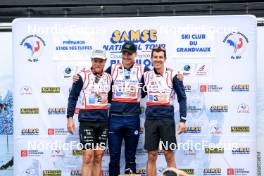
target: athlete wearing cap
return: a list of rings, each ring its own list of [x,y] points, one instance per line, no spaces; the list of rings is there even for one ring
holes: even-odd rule
[[[73,133],[75,129],[75,125],[73,120],[73,116],[76,109],[79,109],[78,119],[80,123],[79,132],[80,138],[80,142],[83,147],[83,160],[81,172],[83,176],[99,176],[101,171],[101,163],[105,147],[106,149],[106,144],[108,132],[108,124],[107,126],[108,118],[108,94],[111,88],[111,76],[107,73],[103,71],[107,59],[104,51],[100,50],[93,50],[91,58],[92,65],[90,69],[84,70],[78,74],[79,78],[76,82],[73,83],[71,91],[68,99],[67,118],[67,128],[70,133]]]
[[[125,174],[129,174],[136,173],[136,167],[135,156],[139,138],[140,122],[139,116],[141,112],[140,107],[141,91],[140,86],[141,79],[144,71],[148,70],[147,67],[143,68],[142,65],[136,63],[135,59],[137,55],[137,50],[136,45],[132,42],[125,42],[122,47],[122,63],[114,64],[109,67],[106,71],[112,76],[112,100],[110,109],[109,126],[109,148],[110,152],[109,175],[112,176],[118,176],[120,173],[120,158],[122,141],[124,140],[125,144]]]

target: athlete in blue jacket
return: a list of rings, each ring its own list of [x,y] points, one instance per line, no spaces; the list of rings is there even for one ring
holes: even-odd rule
[[[142,65],[135,63],[135,59],[137,55],[136,48],[135,44],[131,42],[125,42],[122,47],[122,63],[112,65],[105,71],[112,75],[112,88],[110,113],[109,126],[109,148],[110,152],[109,175],[112,176],[118,176],[120,173],[120,158],[122,141],[124,140],[125,144],[125,158],[126,162],[125,169],[125,174],[136,173],[136,166],[135,159],[136,151],[139,138],[140,122],[139,116],[141,112],[140,107],[141,91],[140,87],[140,83],[143,73],[148,69],[142,67]]]

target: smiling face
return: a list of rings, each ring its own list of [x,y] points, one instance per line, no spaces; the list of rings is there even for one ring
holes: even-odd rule
[[[165,54],[163,51],[153,51],[152,55],[152,59],[151,57],[152,61],[153,67],[158,70],[161,69],[163,69],[165,64],[166,59]]]
[[[106,61],[106,60],[99,58],[93,58],[92,61],[92,67],[96,74],[98,73],[102,73],[103,72]]]
[[[124,51],[126,52],[122,52],[122,62],[125,67],[129,67],[133,65],[135,63],[135,59],[137,55],[136,52],[131,53]]]

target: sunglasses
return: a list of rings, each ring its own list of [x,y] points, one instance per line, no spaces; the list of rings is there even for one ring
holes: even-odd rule
[[[160,46],[157,46],[155,47],[151,50],[155,50],[156,52],[156,50],[161,51],[165,51],[166,53],[166,49],[165,48]]]
[[[164,52],[165,59],[166,57],[166,49],[164,47],[158,46],[156,47],[154,47],[151,52],[151,59],[153,56],[153,52]]]

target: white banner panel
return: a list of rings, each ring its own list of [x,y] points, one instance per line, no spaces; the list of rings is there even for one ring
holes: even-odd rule
[[[257,59],[257,153],[258,151],[257,156],[258,162],[257,160],[258,166],[258,175],[264,175],[264,165],[263,161],[264,155],[263,150],[262,150],[264,146],[263,124],[264,118],[264,92],[263,94],[264,86],[264,76],[263,78],[264,72],[264,68],[263,70],[264,64],[264,53],[262,40],[264,37],[264,27],[260,26],[257,30],[258,32],[258,39],[257,46],[258,44]]]
[[[68,135],[66,125],[66,112],[67,100],[72,81],[71,76],[79,70],[90,65],[90,59],[91,51],[97,48],[106,50],[108,58],[108,65],[121,61],[121,46],[126,41],[134,41],[138,50],[137,62],[146,66],[151,66],[150,54],[153,47],[159,45],[167,48],[167,66],[176,70],[182,71],[185,76],[184,82],[188,100],[187,130],[185,134],[177,136],[179,149],[175,154],[177,159],[177,167],[186,171],[191,175],[256,175],[256,73],[256,19],[252,16],[202,16],[200,17],[169,17],[86,19],[18,19],[13,22],[13,48],[15,80],[14,102],[15,174],[20,176],[25,175],[56,175],[71,176],[80,175],[81,158],[76,146],[69,149],[69,145],[78,143],[78,129],[75,135]],[[147,157],[146,152],[143,148],[144,142],[144,113],[141,117],[142,130],[137,155],[137,162],[138,172],[145,176],[145,170]],[[161,150],[157,163],[158,175],[167,166]],[[103,162],[104,175],[108,175],[109,154],[107,150]],[[175,101],[175,119],[178,124],[178,105]],[[124,156],[120,163],[124,167]],[[142,101],[142,108],[144,111],[144,105]]]

